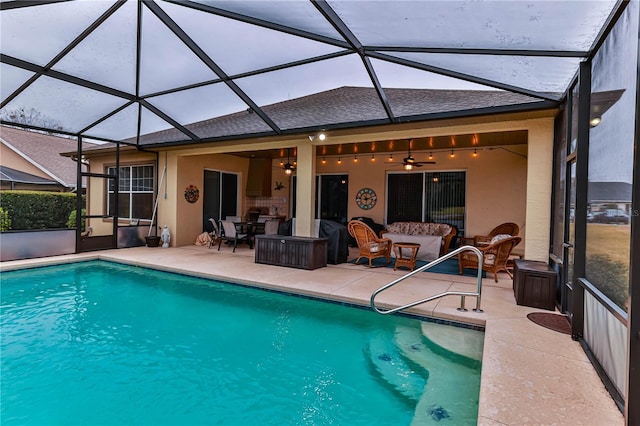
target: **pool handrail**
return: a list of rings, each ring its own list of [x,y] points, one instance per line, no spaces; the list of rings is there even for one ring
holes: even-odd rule
[[[482,272],[483,254],[477,247],[466,245],[456,249],[429,263],[418,268],[387,284],[373,292],[370,299],[370,306],[376,312],[384,315],[389,314],[413,307],[436,299],[451,295],[457,295],[461,296],[461,304],[458,311],[468,311],[465,307],[465,296],[476,297],[476,307],[472,311],[481,313],[484,311],[480,308],[481,302],[482,280]],[[380,309],[375,304],[375,298],[378,294],[391,287],[420,272],[427,270],[464,251],[471,251],[475,253],[478,258],[477,292],[448,291],[431,296],[427,298],[391,309]]]

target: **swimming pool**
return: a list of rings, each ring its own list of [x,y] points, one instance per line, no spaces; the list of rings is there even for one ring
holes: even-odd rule
[[[3,273],[1,300],[1,419],[3,424],[219,424],[231,425],[298,424],[325,425],[329,424],[408,425],[413,421],[420,424],[476,424],[481,363],[467,352],[481,352],[482,331],[440,325],[402,316],[382,316],[366,310],[214,281],[100,261],[92,261]],[[467,344],[456,354],[435,344],[422,333],[434,327],[436,334],[453,336]]]

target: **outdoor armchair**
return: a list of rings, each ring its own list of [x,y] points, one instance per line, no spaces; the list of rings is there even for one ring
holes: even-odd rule
[[[482,252],[482,270],[488,272],[493,272],[495,282],[498,283],[497,273],[502,271],[507,273],[512,279],[513,277],[507,266],[507,262],[514,247],[521,241],[521,237],[501,237],[499,233],[487,246],[476,247]],[[458,254],[459,268],[459,274],[462,274],[464,268],[478,269],[478,259],[476,255],[473,251],[465,251]]]
[[[519,232],[519,226],[514,223],[502,223],[493,229],[486,235],[477,235],[473,237],[473,245],[477,247],[490,242],[495,236],[500,235],[518,236]]]
[[[390,265],[391,259],[392,241],[387,238],[379,238],[371,228],[363,222],[356,220],[351,220],[347,226],[349,234],[356,240],[359,251],[359,255],[355,261],[356,265],[362,258],[368,258],[369,267],[372,267],[372,260],[378,258],[386,258],[386,265]]]

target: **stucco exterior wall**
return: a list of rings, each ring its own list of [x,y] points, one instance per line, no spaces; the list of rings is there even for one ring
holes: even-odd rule
[[[168,225],[173,236],[171,244],[179,246],[193,244],[197,236],[202,233],[203,213],[203,198],[204,170],[212,170],[238,173],[238,201],[237,214],[242,215],[246,214],[243,197],[249,165],[249,159],[223,154],[215,154],[192,156],[185,156],[178,153],[169,153],[167,157],[169,164],[167,171],[168,192],[166,200],[161,195],[158,212],[158,222],[160,226]],[[190,203],[185,200],[184,191],[189,185],[195,185],[200,191],[200,198],[194,203]],[[163,166],[164,155],[161,155],[161,170]],[[176,182],[175,186],[170,182]]]
[[[484,235],[501,222],[515,222],[521,227],[525,225],[527,182],[527,147],[523,145],[509,147],[509,151],[501,149],[479,150],[477,157],[472,157],[472,151],[457,151],[454,158],[449,157],[450,152],[434,152],[435,165],[426,165],[418,169],[417,173],[426,172],[466,171],[466,236]],[[396,154],[394,158],[395,164],[386,164],[389,160],[388,155],[378,154],[372,162],[371,156],[361,155],[356,163],[353,156],[340,157],[343,163],[338,165],[338,157],[329,157],[323,165],[322,157],[318,158],[317,172],[330,174],[341,173],[349,175],[349,198],[348,217],[361,216],[371,217],[377,223],[386,223],[385,200],[387,190],[386,181],[388,173],[403,173],[400,162],[403,156]],[[358,207],[355,200],[357,192],[364,187],[373,189],[379,198],[373,209],[363,210]],[[417,160],[427,160],[427,153],[412,153]]]
[[[50,176],[18,154],[13,150],[5,146],[5,143],[0,143],[0,152],[1,164],[4,166],[40,177],[47,179],[52,179]]]

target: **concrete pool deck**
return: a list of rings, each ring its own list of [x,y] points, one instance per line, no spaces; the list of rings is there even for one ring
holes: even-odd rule
[[[450,296],[414,307],[410,312],[422,315],[485,326],[485,334],[478,425],[569,425],[612,426],[624,424],[623,416],[608,393],[580,345],[569,336],[538,326],[526,318],[529,312],[551,312],[517,305],[513,296],[512,280],[503,272],[495,284],[492,274],[483,280],[482,313],[472,312],[476,298],[468,297],[466,301],[467,312],[459,312],[460,297]],[[249,285],[368,306],[371,292],[408,272],[389,268],[374,268],[346,263],[309,271],[254,263],[254,251],[240,246],[234,255],[228,247],[218,250],[193,245],[167,249],[142,247],[94,252],[82,254],[6,262],[0,263],[0,272],[27,267],[41,266],[83,259],[103,259],[203,277],[232,281]],[[380,295],[379,300],[383,306],[395,306],[422,299],[447,290],[475,292],[477,285],[476,277],[438,274],[422,272]]]

